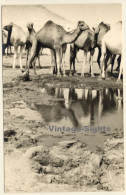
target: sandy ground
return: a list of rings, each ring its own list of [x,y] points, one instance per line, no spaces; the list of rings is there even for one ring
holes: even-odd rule
[[[94,78],[90,78],[88,74],[85,79],[77,75],[73,77],[57,78],[54,74],[53,76],[49,75],[49,71],[48,67],[50,64],[50,56],[44,55],[41,60],[41,64],[46,68],[37,71],[37,76],[34,77],[33,70],[30,70],[32,82],[23,82],[23,77],[20,69],[16,68],[15,70],[11,69],[12,61],[12,57],[3,58],[3,72],[4,118],[4,140],[5,168],[5,192],[42,192],[89,191],[120,191],[124,190],[124,156],[123,129],[118,129],[104,142],[103,147],[95,151],[89,150],[84,141],[77,139],[76,134],[56,134],[49,131],[46,123],[39,115],[34,106],[35,103],[49,105],[55,105],[56,99],[50,95],[41,93],[39,87],[48,86],[52,86],[84,88],[102,88],[106,87],[117,88],[115,87],[122,88],[122,84],[117,85],[115,84],[116,78],[110,78],[109,80],[99,81],[97,76]],[[99,72],[96,62],[94,66],[94,70],[97,74]],[[77,63],[77,71],[80,72],[81,68],[81,63]],[[68,70],[68,57],[67,55],[66,66],[66,70]],[[25,57],[22,62],[25,64]],[[80,61],[82,61],[82,57],[80,56]],[[89,68],[87,64],[87,73]]]

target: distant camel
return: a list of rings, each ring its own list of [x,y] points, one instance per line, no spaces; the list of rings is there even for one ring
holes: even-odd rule
[[[120,21],[116,23],[111,29],[111,30],[106,33],[103,38],[102,43],[102,60],[101,58],[102,64],[102,78],[105,78],[105,73],[107,65],[106,63],[105,56],[106,58],[106,53],[107,49],[113,54],[117,55],[121,55],[121,59],[122,57],[122,22]],[[117,83],[120,82],[120,78],[122,73],[123,66],[122,68],[122,58],[121,61],[120,68],[119,77],[118,75]]]
[[[20,45],[20,53],[19,55],[20,67],[22,70],[22,62],[21,58],[22,56],[23,50],[25,46],[27,38],[27,34],[24,32],[22,28],[15,24],[10,24],[8,25],[3,27],[4,30],[8,31],[8,43],[13,45],[14,47],[14,53],[13,64],[13,68],[15,68],[15,62],[18,52],[18,48]]]
[[[75,42],[76,43],[71,44],[70,49],[70,75],[72,74],[71,69],[72,63],[73,65],[73,69],[75,74],[75,61],[76,55],[79,49],[83,50],[84,52],[83,68],[82,69],[81,76],[84,77],[84,70],[87,60],[87,53],[90,52],[90,68],[91,76],[93,77],[94,75],[92,70],[93,62],[94,49],[94,32],[88,29],[88,30],[83,31],[81,34]]]
[[[26,71],[26,75],[29,75],[29,67],[31,63],[33,63],[34,71],[36,75],[35,64],[35,62],[38,55],[41,47],[45,48],[49,48],[53,50],[55,58],[55,61],[57,65],[57,76],[61,76],[61,71],[62,55],[62,50],[63,46],[69,43],[76,41],[76,40],[84,30],[88,29],[88,25],[84,22],[79,20],[77,28],[73,33],[70,33],[66,32],[62,26],[58,25],[51,21],[48,21],[44,26],[36,35],[36,37],[33,42],[32,51],[32,55],[28,66],[28,70]]]
[[[9,49],[10,50],[10,54],[12,54],[11,49],[11,45],[12,44],[8,43],[8,32],[3,29],[2,30],[2,53],[5,54],[6,58],[8,54]]]
[[[101,69],[100,61],[101,57],[102,41],[102,40],[104,36],[110,29],[110,25],[106,24],[103,22],[102,22],[95,28],[93,28],[95,35],[95,44],[97,48],[98,46],[98,52],[99,50],[97,61],[98,64],[100,69]],[[108,53],[106,61],[108,65],[111,64],[112,64],[111,69],[111,76],[113,72],[113,67],[116,55],[112,55],[109,51],[107,51]],[[116,60],[118,61],[118,65],[117,69],[119,69],[121,59],[120,57]]]

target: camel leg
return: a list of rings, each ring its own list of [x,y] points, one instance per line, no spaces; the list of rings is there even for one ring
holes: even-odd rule
[[[123,59],[121,55],[121,57],[120,70],[118,78],[116,83],[121,83],[121,79],[120,81],[121,78],[121,76],[123,69],[123,64],[122,63]]]
[[[40,58],[40,54],[39,52],[38,59],[38,64],[40,69],[41,69]]]
[[[75,67],[75,56],[73,59],[73,76],[76,72]]]
[[[94,50],[93,50],[91,51],[90,52],[90,67],[91,71],[90,69],[91,77],[94,77],[93,68],[93,60]]]
[[[7,59],[8,48],[8,46],[5,50],[5,56]]]
[[[51,57],[51,69],[50,74],[55,74],[56,72],[56,55],[54,50],[50,49]]]
[[[26,51],[26,67],[28,67],[28,61],[29,51],[29,47]]]
[[[61,60],[62,62],[61,57],[61,48],[59,47],[60,48],[56,48],[56,55],[57,69],[57,76],[59,76],[60,78],[61,74]]]
[[[63,76],[66,76],[65,71],[65,53],[62,54],[62,59],[63,71]]]
[[[81,76],[82,77],[84,77],[84,70],[87,60],[87,54],[88,53],[84,52],[84,56],[83,65]]]
[[[36,61],[40,53],[41,47],[42,46],[38,46],[38,47],[36,51],[35,58],[34,56],[33,64],[34,74],[37,75],[36,72],[36,65],[35,67]]]
[[[75,58],[75,54],[74,49],[75,51],[75,46],[76,45],[72,44],[70,46],[70,56],[69,60],[70,66],[69,76],[72,76],[72,64]]]
[[[14,51],[13,64],[13,70],[15,67],[15,61],[17,57],[18,51],[18,45],[14,45]]]
[[[108,64],[111,64],[107,62],[109,61],[109,58],[111,62],[112,57],[109,51],[107,51],[107,52],[104,63],[105,67],[104,65],[105,77],[109,76],[107,74],[107,72]]]
[[[11,44],[10,46],[10,53],[12,56]]]
[[[115,70],[115,71],[119,71],[121,59],[121,54],[117,59],[118,65]]]
[[[37,75],[36,70],[36,66],[35,66],[37,58],[39,57],[37,56],[36,56],[33,61],[32,64],[33,64],[34,74]]]
[[[100,63],[101,55],[101,48],[98,48],[99,51],[97,61],[98,64],[100,69],[101,69]]]
[[[78,56],[77,55],[79,51],[78,47],[77,49],[76,47],[76,59],[77,63],[79,63]]]
[[[104,80],[105,78],[105,64],[106,50],[106,46],[104,42],[102,42],[102,51],[101,62],[102,66],[101,69],[101,76]]]
[[[23,51],[25,45],[21,45],[23,46],[20,46],[20,50],[19,59],[20,65],[20,69],[22,69],[22,58],[21,60]]]
[[[72,67],[73,60],[70,56],[70,67],[69,76],[72,76],[72,69],[71,71]]]
[[[67,45],[63,45],[65,46],[62,46],[62,58],[63,72],[63,76],[66,76],[65,71],[65,55],[67,47]]]
[[[116,55],[113,55],[112,59],[111,70],[111,77],[113,75],[113,71],[114,61],[115,61]]]

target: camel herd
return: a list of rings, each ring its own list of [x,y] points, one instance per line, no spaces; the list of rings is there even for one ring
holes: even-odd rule
[[[93,57],[95,52],[95,48],[98,48],[98,56],[97,60],[99,67],[101,71],[101,77],[105,79],[107,76],[107,68],[110,63],[111,65],[111,76],[113,73],[113,67],[116,55],[118,59],[117,58],[119,74],[117,81],[117,83],[121,82],[121,76],[123,67],[122,64],[122,22],[120,21],[111,27],[108,25],[102,22],[95,28],[89,29],[89,26],[83,21],[79,21],[76,29],[71,32],[67,32],[62,26],[57,24],[50,20],[46,22],[44,26],[36,33],[33,27],[34,24],[32,23],[27,24],[27,33],[19,26],[15,24],[11,23],[3,27],[2,32],[3,48],[3,52],[7,48],[14,46],[13,68],[15,68],[15,61],[18,51],[19,46],[20,48],[19,57],[20,67],[22,70],[22,54],[24,47],[26,50],[26,67],[24,72],[25,76],[29,76],[29,70],[30,66],[32,66],[36,75],[36,68],[35,64],[37,59],[40,67],[40,53],[43,48],[49,48],[51,53],[51,74],[56,73],[60,77],[62,72],[61,70],[61,66],[63,70],[63,76],[65,76],[65,53],[67,48],[67,44],[70,44],[70,71],[69,75],[73,75],[75,72],[75,61],[77,54],[79,50],[83,50],[84,54],[84,57],[82,69],[81,76],[84,77],[86,61],[87,61],[87,53],[90,52],[90,60],[89,58],[90,65],[90,69],[91,77],[95,76],[94,75],[92,67],[93,65]],[[73,71],[71,70],[73,65]]]

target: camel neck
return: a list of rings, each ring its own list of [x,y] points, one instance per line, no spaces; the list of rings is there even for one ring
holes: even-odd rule
[[[72,33],[66,33],[64,37],[64,43],[67,43],[65,44],[70,43],[71,43],[75,42],[81,33],[82,31],[78,28]]]

